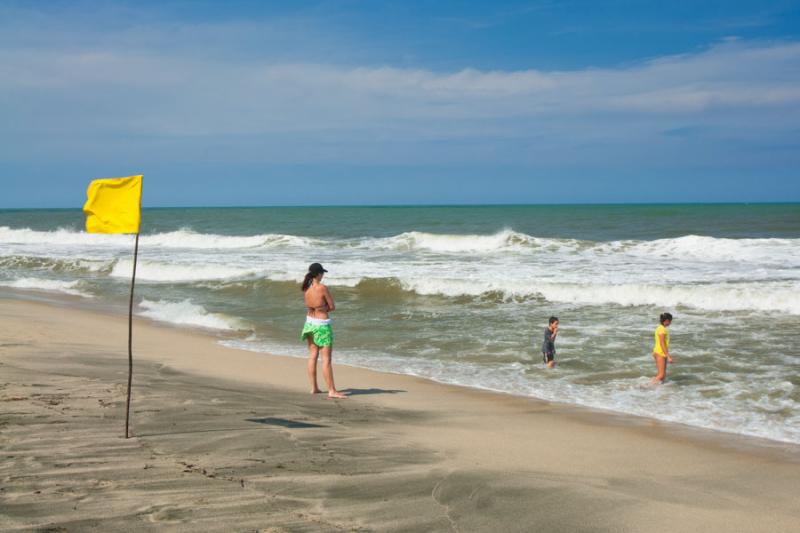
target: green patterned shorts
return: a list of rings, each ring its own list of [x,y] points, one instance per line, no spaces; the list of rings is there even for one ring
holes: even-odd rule
[[[301,335],[301,340],[305,340],[307,337],[311,336],[313,342],[316,346],[323,347],[333,346],[333,332],[330,324],[330,320],[311,319],[307,319],[304,325]]]

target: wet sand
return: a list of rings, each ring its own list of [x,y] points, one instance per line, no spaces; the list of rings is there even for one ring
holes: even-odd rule
[[[118,315],[0,298],[0,528],[57,531],[342,531],[796,531],[800,518],[800,447],[434,383],[422,379],[336,366],[337,385],[352,397],[338,402],[306,393],[305,360],[234,350],[220,346],[212,336],[136,320],[132,439],[123,439],[127,356],[127,319]]]

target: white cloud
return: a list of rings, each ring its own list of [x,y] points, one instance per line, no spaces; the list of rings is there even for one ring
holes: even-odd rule
[[[17,99],[32,99],[46,103],[49,95],[61,105],[95,99],[115,101],[120,107],[136,110],[137,122],[158,128],[157,133],[180,134],[189,125],[193,133],[248,133],[289,127],[302,121],[304,129],[337,127],[342,121],[373,125],[388,119],[438,120],[445,119],[473,120],[566,115],[571,117],[597,112],[670,113],[693,115],[723,109],[734,112],[767,107],[785,107],[795,114],[800,99],[800,43],[754,44],[734,40],[691,55],[660,58],[626,68],[565,71],[482,71],[470,69],[447,73],[388,67],[345,67],[336,65],[239,63],[149,51],[111,50],[72,51],[21,49],[0,51],[0,91]]]
[[[617,160],[666,161],[687,157],[686,135],[700,135],[717,147],[705,146],[697,161],[743,154],[743,148],[768,139],[796,144],[800,107],[800,43],[728,40],[695,53],[663,57],[616,68],[551,71],[531,69],[514,71],[465,69],[449,72],[387,66],[307,63],[271,58],[211,53],[213,46],[189,46],[188,42],[236,41],[237,27],[147,28],[138,47],[134,29],[115,37],[105,34],[74,46],[4,40],[0,58],[0,156],[31,157],[31,152],[87,154],[95,145],[117,153],[159,153],[171,158],[177,143],[184,143],[188,159],[200,151],[205,157],[278,163],[345,162],[355,164],[437,164],[478,159],[483,162],[562,165],[572,161],[612,163]],[[169,31],[177,35],[181,45],[172,48]]]

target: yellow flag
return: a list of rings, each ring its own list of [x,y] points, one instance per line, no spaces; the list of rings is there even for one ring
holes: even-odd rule
[[[87,191],[87,201],[83,208],[86,215],[86,232],[93,233],[133,234],[139,232],[140,226],[141,193],[143,175],[122,178],[100,179],[91,182]]]

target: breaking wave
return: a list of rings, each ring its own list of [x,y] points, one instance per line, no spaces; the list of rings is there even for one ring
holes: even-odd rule
[[[238,319],[221,314],[209,312],[201,306],[193,303],[189,300],[177,301],[167,301],[163,300],[153,301],[145,299],[138,304],[141,310],[137,314],[155,320],[179,325],[224,331],[232,331],[245,329]]]
[[[690,235],[680,237],[647,241],[624,240],[616,241],[592,241],[536,237],[508,229],[490,235],[470,234],[440,234],[412,231],[388,237],[364,237],[344,239],[325,239],[283,234],[262,234],[247,236],[238,236],[198,233],[188,229],[141,235],[140,248],[170,249],[225,250],[271,248],[328,250],[347,249],[422,252],[445,255],[458,254],[496,254],[501,251],[516,254],[573,254],[605,256],[619,254],[645,258],[720,262],[748,262],[800,266],[800,239],[763,238],[759,239],[735,239]],[[32,245],[130,248],[133,236],[93,234],[67,229],[39,231],[1,226],[0,231],[0,245]]]
[[[275,247],[306,247],[319,243],[313,239],[298,236],[278,234],[265,234],[249,236],[233,236],[199,233],[186,229],[160,233],[140,235],[140,247],[213,250],[218,249],[268,248]],[[133,235],[94,234],[62,228],[54,231],[37,231],[25,228],[21,229],[13,229],[3,225],[0,229],[0,244],[19,245],[44,245],[67,246],[74,245],[90,247],[102,246],[113,247],[131,247],[133,243]]]
[[[255,269],[242,268],[220,264],[174,264],[156,261],[140,260],[137,264],[137,280],[159,282],[188,282],[206,280],[233,279],[251,276],[257,273]],[[133,261],[129,259],[120,259],[115,264],[110,273],[111,277],[128,279],[132,276]]]
[[[115,261],[113,260],[67,259],[60,259],[48,257],[17,255],[0,257],[0,269],[16,269],[46,271],[58,273],[62,272],[67,273],[83,273],[102,272],[109,273]]]
[[[67,281],[51,279],[31,278],[20,278],[8,281],[0,281],[0,286],[18,289],[54,292],[91,298],[92,296],[76,288],[82,283],[78,280]]]
[[[532,283],[523,285],[510,282],[478,282],[474,280],[440,279],[425,278],[407,279],[390,277],[353,279],[337,284],[340,290],[353,290],[360,300],[377,299],[386,304],[397,303],[415,295],[505,301],[542,300],[557,303],[574,303],[586,305],[596,305],[688,307],[716,311],[750,311],[773,312],[800,315],[800,300],[796,296],[800,291],[800,281],[784,281],[749,283],[730,283],[671,286],[643,284],[617,284],[603,285],[556,283]],[[212,290],[225,291],[240,294],[263,290],[282,292],[295,291],[299,283],[280,278],[273,280],[260,278],[251,280],[221,281],[207,287]]]

